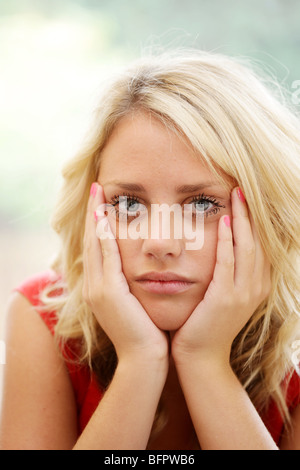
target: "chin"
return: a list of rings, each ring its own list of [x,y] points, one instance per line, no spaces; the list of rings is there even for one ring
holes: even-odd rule
[[[166,331],[175,331],[181,328],[183,324],[187,321],[194,309],[196,305],[194,305],[189,307],[186,302],[181,301],[174,297],[170,299],[162,299],[155,301],[152,300],[147,302],[147,300],[143,299],[139,299],[151,319],[156,326],[160,329]]]
[[[170,332],[179,330],[183,325],[185,323],[186,319],[184,320],[176,318],[153,318],[153,316],[151,316],[151,318],[153,322],[157,327],[158,328],[163,331],[168,331]]]

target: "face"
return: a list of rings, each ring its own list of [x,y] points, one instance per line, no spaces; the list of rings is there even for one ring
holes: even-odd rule
[[[111,208],[109,217],[117,216],[117,240],[121,257],[123,270],[131,292],[141,303],[154,323],[162,330],[174,331],[182,326],[202,299],[213,276],[216,254],[218,221],[223,214],[231,215],[230,190],[224,188],[200,158],[195,158],[195,154],[187,142],[165,127],[160,121],[149,114],[139,112],[127,116],[118,123],[102,153],[98,181],[103,186],[106,199]],[[174,236],[174,230],[170,229],[170,237],[164,237],[160,226],[156,236],[134,239],[130,237],[118,238],[120,227],[124,222],[120,216],[126,211],[128,215],[126,224],[133,220],[136,209],[150,218],[155,204],[178,205],[189,208],[194,217],[201,217],[204,230],[204,243],[200,249],[188,249],[184,232],[181,238]]]

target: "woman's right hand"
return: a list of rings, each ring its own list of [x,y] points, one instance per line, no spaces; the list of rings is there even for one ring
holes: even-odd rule
[[[153,361],[164,361],[168,364],[169,356],[169,346],[166,334],[156,327],[138,300],[130,291],[127,281],[123,272],[118,245],[111,231],[107,217],[103,214],[96,218],[95,214],[98,207],[105,204],[105,198],[103,189],[98,183],[93,183],[88,204],[85,229],[83,258],[84,264],[84,278],[82,294],[84,299],[88,304],[100,325],[114,345],[119,361],[125,358]],[[105,232],[110,231],[110,237],[97,237],[96,228],[98,232],[106,225]]]

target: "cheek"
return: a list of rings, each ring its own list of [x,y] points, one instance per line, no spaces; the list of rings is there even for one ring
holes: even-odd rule
[[[217,224],[211,224],[210,226],[205,228],[204,243],[202,248],[198,251],[191,255],[192,258],[191,261],[195,267],[196,266],[199,272],[203,286],[206,288],[212,279],[216,260],[217,236]]]
[[[130,274],[134,269],[134,260],[137,259],[138,254],[140,253],[142,248],[141,245],[141,240],[121,239],[117,239],[117,243],[119,248],[120,255],[122,263],[122,267],[124,274],[126,278],[130,278]],[[139,269],[137,272],[140,273]],[[136,271],[137,266],[135,266]]]

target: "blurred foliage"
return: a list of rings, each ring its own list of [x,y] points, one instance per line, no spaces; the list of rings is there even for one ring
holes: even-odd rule
[[[59,181],[58,177],[62,164],[74,151],[87,122],[101,80],[120,63],[140,55],[143,50],[156,45],[179,46],[191,46],[231,54],[251,57],[267,65],[279,81],[290,87],[292,82],[300,78],[300,62],[299,58],[300,38],[299,28],[300,12],[300,0],[294,0],[94,0],[0,0],[0,152],[0,226],[34,225],[45,224],[50,212]]]

